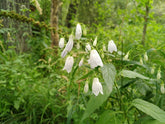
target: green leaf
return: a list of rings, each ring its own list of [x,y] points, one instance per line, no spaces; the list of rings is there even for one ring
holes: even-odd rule
[[[89,117],[91,113],[92,113],[104,103],[109,96],[112,91],[113,86],[116,73],[115,67],[111,64],[108,64],[104,65],[101,69],[101,70],[105,83],[105,85],[103,85],[103,93],[104,93],[103,95],[99,94],[97,97],[93,95],[92,97],[91,95],[91,97],[87,104],[86,110],[82,118],[82,121],[88,117]]]
[[[120,122],[119,118],[116,117],[116,113],[120,113],[118,112],[116,112],[107,110],[108,111],[103,112],[99,118],[99,120],[95,123],[98,124],[122,124],[122,122]]]
[[[131,78],[137,78],[149,80],[149,78],[145,76],[143,76],[143,75],[133,71],[127,70],[122,70],[120,73],[121,76]]]
[[[159,121],[154,119],[149,116],[148,116],[141,118],[133,124],[165,124],[165,123],[159,122]]]
[[[149,115],[153,118],[161,122],[165,123],[165,111],[164,111],[157,106],[153,104],[143,100],[139,99],[134,99],[136,100],[133,100],[132,104],[137,108],[148,115]]]

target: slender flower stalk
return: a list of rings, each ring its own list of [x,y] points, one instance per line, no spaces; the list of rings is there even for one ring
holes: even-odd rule
[[[90,58],[89,58],[88,62],[90,65],[90,66],[92,69],[98,66],[99,66],[103,67],[103,63],[100,57],[100,56],[96,50],[91,50],[90,54]]]
[[[108,51],[111,53],[113,53],[113,51],[117,52],[117,48],[113,40],[111,40],[110,42],[109,40],[108,47]]]
[[[79,40],[81,38],[82,34],[81,24],[80,26],[79,22],[76,27],[75,39]]]
[[[64,70],[66,70],[69,74],[71,72],[74,61],[73,57],[72,56],[68,56],[66,60],[65,65],[63,69]]]
[[[92,91],[96,97],[97,96],[98,96],[99,93],[103,94],[103,89],[101,83],[100,83],[98,78],[94,78],[93,81],[92,87]]]
[[[59,45],[60,48],[62,49],[64,46],[64,38],[60,38]]]

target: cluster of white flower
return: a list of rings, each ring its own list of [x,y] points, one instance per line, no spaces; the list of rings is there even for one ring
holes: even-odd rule
[[[99,66],[103,67],[103,63],[102,60],[99,54],[96,49],[91,49],[91,47],[89,43],[86,43],[85,50],[86,52],[90,52],[90,55],[88,60],[88,63],[90,66],[93,69]],[[69,36],[69,40],[66,45],[65,48],[64,48],[64,42],[65,41],[64,38],[60,38],[60,41],[59,41],[59,46],[61,49],[64,48],[64,50],[62,51],[61,56],[63,59],[67,55],[68,52],[70,52],[72,49],[73,48],[74,41],[73,41],[73,35],[71,35]],[[93,84],[92,84],[92,92],[94,93],[95,96],[98,96],[99,93],[103,94],[103,89],[101,83],[100,83],[98,78],[95,78],[93,79]],[[66,70],[69,73],[72,71],[72,68],[74,63],[74,58],[72,56],[69,56],[66,58],[66,61],[65,61],[65,66],[64,66],[63,70]],[[80,24],[77,24],[77,26],[76,26],[76,33],[75,33],[75,38],[76,40],[80,40],[82,35],[82,29],[81,29],[81,25]],[[117,48],[113,40],[109,41],[109,43],[108,43],[108,50],[111,54],[113,51],[117,52]],[[89,86],[88,86],[88,82],[87,83],[86,82],[84,87],[84,92],[88,92]],[[80,62],[79,62],[79,67],[81,67],[83,65],[83,62],[84,62],[84,58],[81,58]],[[97,45],[97,35],[93,43],[93,46],[96,46]],[[103,50],[105,52],[106,51],[106,47],[105,44],[103,45]],[[77,43],[77,47],[79,49],[80,48],[80,44],[79,43]]]

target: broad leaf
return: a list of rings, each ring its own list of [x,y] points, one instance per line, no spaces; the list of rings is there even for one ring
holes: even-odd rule
[[[133,71],[127,70],[123,70],[120,72],[121,76],[131,78],[137,78],[149,80],[149,78],[145,76],[143,76],[143,75]]]
[[[143,117],[136,121],[134,124],[165,124],[165,123],[159,122],[159,121],[154,119],[149,116],[145,116],[147,117]]]
[[[97,97],[93,95],[93,97],[92,95],[89,101],[88,101],[86,110],[82,118],[82,121],[88,117],[89,117],[91,113],[92,113],[104,103],[109,96],[112,91],[114,81],[116,73],[115,67],[111,64],[108,64],[104,65],[101,69],[101,70],[105,83],[105,85],[103,85],[103,93],[104,93],[103,95],[99,94]]]
[[[132,104],[137,108],[148,115],[149,115],[153,118],[161,122],[165,123],[165,111],[164,111],[157,106],[153,104],[143,100],[139,99],[134,99],[136,100],[133,100]]]

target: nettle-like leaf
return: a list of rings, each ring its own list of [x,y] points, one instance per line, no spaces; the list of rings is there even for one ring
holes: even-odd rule
[[[140,110],[148,115],[149,115],[153,118],[163,123],[165,123],[165,111],[164,111],[157,106],[153,104],[148,102],[141,99],[135,99],[134,101],[133,99],[132,105],[139,109]]]
[[[143,75],[133,71],[127,70],[122,70],[120,73],[121,76],[131,78],[137,78],[149,80],[149,78]]]
[[[89,117],[91,113],[92,113],[104,103],[107,99],[112,91],[113,86],[115,78],[116,72],[116,70],[113,64],[108,64],[104,65],[101,69],[101,73],[102,71],[103,78],[105,82],[105,85],[103,85],[103,94],[104,92],[103,96],[102,94],[97,95],[99,96],[93,96],[95,95],[91,96],[91,97],[87,104],[86,110],[82,118],[82,121],[88,117]]]

